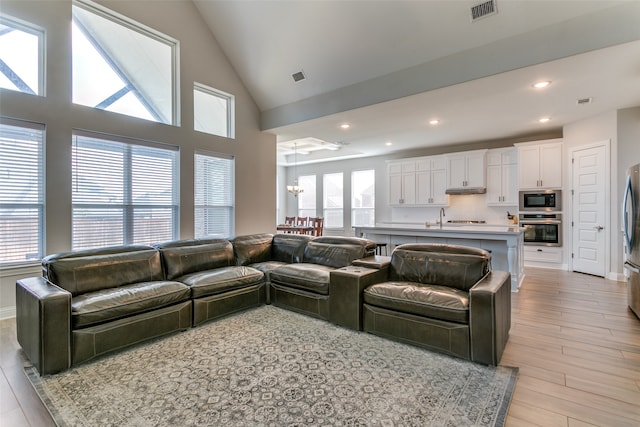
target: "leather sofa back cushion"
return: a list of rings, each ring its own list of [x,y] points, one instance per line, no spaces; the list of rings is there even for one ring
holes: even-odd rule
[[[276,234],[273,238],[271,252],[271,260],[286,263],[298,263],[302,262],[304,251],[308,243],[312,238],[313,236],[293,234]]]
[[[339,268],[344,267],[351,264],[353,260],[361,258],[365,256],[365,246],[358,243],[353,244],[349,243],[336,244],[319,242],[315,239],[307,244],[304,253],[304,262]]]
[[[201,271],[230,266],[234,264],[234,254],[232,245],[229,241],[220,239],[203,242],[194,241],[192,245],[186,245],[182,242],[175,246],[168,246],[160,247],[166,271],[167,280],[172,280],[178,277],[194,272]]]
[[[133,251],[128,250],[122,251],[115,249],[100,251],[80,251],[76,253],[55,255],[43,259],[43,267],[49,280],[69,292],[74,296],[103,289],[116,287],[141,282],[156,281],[164,279],[159,251],[150,247]]]
[[[255,263],[265,262],[271,260],[271,251],[273,236],[272,234],[255,234],[253,235],[239,236],[232,240],[232,243],[236,259],[236,265],[243,266]]]
[[[446,286],[467,291],[490,271],[490,255],[485,252],[484,254],[466,253],[421,251],[413,245],[401,245],[393,251],[391,261],[389,279],[393,281],[405,281]]]

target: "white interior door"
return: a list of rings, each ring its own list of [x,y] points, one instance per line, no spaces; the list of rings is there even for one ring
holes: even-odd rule
[[[573,170],[572,174],[573,190],[573,271],[605,277],[606,259],[606,244],[609,231],[607,226],[606,211],[609,205],[607,196],[608,180],[607,170],[608,146],[604,144],[588,148],[573,151]]]

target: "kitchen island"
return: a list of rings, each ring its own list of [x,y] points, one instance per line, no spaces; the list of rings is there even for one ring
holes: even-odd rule
[[[387,243],[391,249],[398,245],[405,243],[436,243],[462,245],[480,248],[490,251],[492,255],[492,269],[509,271],[511,275],[511,290],[516,293],[524,278],[523,251],[524,238],[522,230],[517,226],[479,225],[424,225],[393,223],[382,223],[372,227],[354,227],[356,236],[364,237],[379,243]]]

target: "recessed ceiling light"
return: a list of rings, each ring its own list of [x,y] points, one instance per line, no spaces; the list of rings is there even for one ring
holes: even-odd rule
[[[550,118],[548,117],[543,117],[538,120],[538,122],[543,123],[545,123],[550,121]]]
[[[339,126],[343,129],[348,129],[350,128],[350,124],[346,123],[342,124]]]
[[[534,88],[541,89],[546,87],[550,85],[551,83],[551,81],[540,81],[533,84],[533,86]]]
[[[385,141],[385,146],[391,146],[392,144],[392,142],[391,141],[387,141],[386,143]]]
[[[439,120],[437,119],[433,119],[429,121],[429,124],[434,125],[435,125],[439,124]]]

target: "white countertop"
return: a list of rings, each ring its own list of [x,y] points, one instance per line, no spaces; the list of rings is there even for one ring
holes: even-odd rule
[[[441,228],[439,224],[427,223],[423,224],[407,223],[379,223],[374,227],[354,227],[360,230],[372,232],[386,230],[411,231],[425,233],[423,232],[444,233],[459,233],[482,234],[492,233],[503,234],[518,234],[522,233],[522,229],[517,225],[503,225],[481,224],[455,224],[445,223]]]

